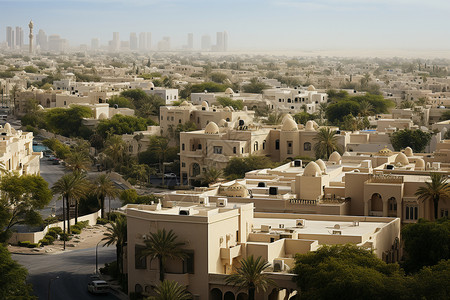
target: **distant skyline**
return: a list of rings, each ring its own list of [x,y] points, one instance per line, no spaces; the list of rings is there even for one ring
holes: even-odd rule
[[[27,28],[28,23],[31,18],[35,25],[35,34],[42,28],[48,35],[57,34],[69,40],[71,46],[82,44],[90,45],[91,38],[98,38],[102,46],[112,39],[112,32],[120,32],[120,40],[129,40],[130,32],[151,32],[153,46],[165,36],[170,36],[174,49],[187,44],[187,33],[194,33],[194,48],[199,49],[202,35],[209,34],[214,45],[217,32],[226,30],[229,35],[229,50],[327,50],[340,49],[365,50],[369,49],[438,50],[450,50],[450,40],[448,36],[450,5],[449,0],[286,0],[282,1],[270,0],[232,0],[226,1],[200,0],[6,0],[0,0],[0,41],[6,41],[6,26]]]

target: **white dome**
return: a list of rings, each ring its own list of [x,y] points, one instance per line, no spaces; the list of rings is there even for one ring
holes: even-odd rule
[[[312,161],[306,166],[306,167],[304,171],[303,176],[316,177],[320,176],[322,172],[319,166],[316,162]]]
[[[315,131],[314,125],[314,121],[310,120],[306,122],[305,129],[307,131]]]
[[[316,163],[320,168],[323,173],[326,169],[326,166],[323,160],[322,159],[318,159],[317,161],[316,159]]]
[[[187,101],[183,101],[180,105],[181,106],[189,106],[189,103]]]
[[[10,134],[11,134],[11,125],[8,123],[7,122],[4,126],[5,131]]]
[[[336,151],[334,151],[330,156],[328,160],[328,161],[332,162],[339,163],[341,159],[341,155]]]
[[[98,118],[100,120],[106,120],[107,118],[106,114],[105,113],[101,113]]]
[[[292,119],[288,118],[286,118],[284,122],[282,124],[281,130],[284,131],[298,131],[298,127],[296,122]]]
[[[224,108],[224,111],[230,112],[231,111],[230,106],[229,108],[228,106]]]
[[[316,91],[315,87],[313,85],[309,85],[307,89],[307,91]]]
[[[201,106],[207,108],[209,108],[209,106],[208,102],[204,101],[202,101]]]
[[[204,134],[217,134],[219,133],[219,129],[218,125],[214,122],[209,122],[205,128],[204,132],[206,133]]]
[[[400,153],[396,156],[395,160],[395,164],[402,164],[400,165],[405,166],[409,164],[409,161],[407,157],[404,153]]]
[[[224,119],[222,119],[220,120],[218,125],[221,127],[225,127],[225,126],[227,123],[228,122]]]
[[[154,88],[154,86],[153,82],[148,82],[147,86],[150,88]]]
[[[351,156],[351,154],[349,152],[345,151],[342,156]]]
[[[417,159],[415,163],[415,167],[417,168],[421,168],[424,169],[425,167],[425,163],[423,159]]]
[[[286,114],[283,116],[282,123],[283,123],[289,119],[293,120],[293,118],[291,114]]]
[[[224,93],[227,94],[234,94],[234,92],[229,86],[225,91]]]
[[[413,152],[412,148],[408,147],[406,147],[404,151],[404,154],[408,157],[409,157],[413,156]]]

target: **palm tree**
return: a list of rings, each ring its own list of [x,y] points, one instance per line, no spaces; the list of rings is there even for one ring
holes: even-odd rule
[[[276,111],[274,112],[269,114],[266,121],[265,119],[263,122],[268,125],[276,125],[281,124],[283,117],[283,115]]]
[[[438,173],[430,173],[431,181],[425,182],[425,186],[422,186],[418,188],[415,194],[419,200],[430,202],[432,201],[434,208],[434,215],[435,221],[438,217],[438,207],[441,197],[450,197],[450,186],[448,182],[448,176]]]
[[[162,283],[164,281],[164,277],[165,263],[168,259],[183,259],[187,256],[180,247],[185,244],[177,241],[177,237],[172,230],[168,231],[168,232],[164,229],[158,231],[155,233],[150,233],[148,237],[144,241],[146,246],[144,250],[142,251],[142,255],[146,257],[149,256],[151,260],[158,259],[159,262],[160,280]]]
[[[323,122],[324,117],[325,117],[328,104],[328,103],[323,102],[325,103],[320,103],[318,108],[318,112],[320,120],[321,125]]]
[[[240,260],[240,267],[235,269],[235,273],[227,276],[226,281],[227,284],[232,284],[233,286],[237,286],[241,289],[248,289],[248,300],[255,300],[255,292],[260,291],[258,290],[266,291],[270,285],[275,285],[274,281],[268,278],[268,275],[264,272],[270,265],[269,263],[263,260],[261,256],[255,259],[254,259],[253,255]]]
[[[106,197],[115,197],[118,195],[118,191],[114,184],[111,180],[109,175],[107,174],[101,174],[97,176],[97,177],[94,181],[94,193],[97,197],[99,201],[101,209],[101,218],[104,218],[104,201]]]
[[[318,132],[316,137],[313,139],[316,143],[314,147],[316,158],[327,158],[335,151],[341,152],[340,147],[337,142],[336,131],[333,131],[328,127],[324,128],[320,128]]]
[[[125,144],[121,138],[120,136],[110,136],[105,143],[105,146],[104,153],[112,159],[114,163],[114,167],[115,167],[120,163],[123,161],[123,157],[125,149]]]
[[[166,138],[158,136],[154,136],[156,137],[152,137],[151,142],[150,140],[149,150],[153,152],[157,155],[159,162],[160,173],[163,169],[163,163],[166,159],[167,154],[169,149],[168,145],[168,141]],[[164,177],[164,174],[161,175]]]
[[[105,234],[104,233],[105,237],[101,240],[106,242],[102,246],[109,246],[116,243],[116,252],[117,270],[117,274],[120,276],[123,272],[123,249],[126,243],[127,239],[127,221],[125,215],[119,214],[114,222],[110,223]]]
[[[409,109],[407,108],[411,109],[414,108],[415,104],[413,101],[405,100],[400,103],[400,108],[403,109]]]
[[[372,104],[366,100],[359,102],[359,115],[363,117],[372,115],[374,109]]]
[[[202,184],[207,185],[215,183],[219,180],[222,175],[222,170],[214,167],[207,167],[205,171],[202,174],[200,179],[201,179]]]
[[[52,189],[53,193],[62,195],[63,201],[66,201],[66,210],[68,222],[68,232],[70,235],[70,219],[69,214],[70,210],[69,201],[71,200],[75,201],[75,213],[76,211],[75,219],[75,223],[79,222],[78,221],[78,202],[82,197],[86,195],[89,189],[89,183],[86,179],[86,175],[78,172],[74,172],[63,175],[53,186]]]
[[[159,284],[155,289],[157,296],[153,297],[148,298],[153,300],[187,300],[192,299],[191,295],[186,291],[186,288],[175,281],[164,280],[164,281]]]
[[[90,158],[86,153],[87,152],[73,151],[66,159],[66,167],[70,170],[74,172],[77,172],[88,171],[92,163],[91,159]]]
[[[138,144],[138,156],[142,147],[142,144],[139,142],[144,138],[144,134],[142,133],[140,133],[135,135],[134,134],[133,138]]]

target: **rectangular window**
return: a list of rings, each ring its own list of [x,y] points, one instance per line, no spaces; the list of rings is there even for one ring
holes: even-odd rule
[[[187,255],[183,262],[183,273],[194,274],[194,251],[190,250],[186,250],[188,251],[185,251],[186,255]]]
[[[213,152],[216,154],[222,154],[222,146],[214,146],[213,148]]]
[[[183,142],[182,147],[182,151],[186,150],[185,149],[185,144]]]
[[[183,161],[182,163],[182,167],[186,167],[186,165]]]
[[[147,267],[147,261],[146,257],[142,256],[142,253],[145,248],[145,246],[141,245],[135,245],[135,269],[146,269]]]
[[[235,155],[237,150],[236,147],[233,147],[233,152]]]

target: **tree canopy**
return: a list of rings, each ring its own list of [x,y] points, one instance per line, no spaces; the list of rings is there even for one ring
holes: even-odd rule
[[[243,91],[247,93],[254,93],[261,94],[264,89],[268,89],[269,87],[268,85],[262,82],[259,82],[257,78],[252,78],[249,83],[242,86]]]
[[[234,100],[228,97],[217,97],[217,102],[224,107],[230,106],[234,108],[236,110],[242,110],[244,106],[244,104],[242,100]]]
[[[82,119],[87,118],[92,116],[92,112],[90,108],[82,106],[77,105],[73,105],[68,108],[54,108],[46,111],[44,117],[47,127],[51,131],[57,134],[69,137],[74,136],[80,136],[83,125],[82,124]]]
[[[235,157],[230,160],[227,165],[223,170],[224,175],[230,180],[238,178],[243,178],[247,172],[258,169],[271,168],[276,165],[267,157],[259,156],[249,156],[244,158]]]
[[[119,135],[126,134],[130,134],[136,131],[142,131],[146,130],[148,125],[155,125],[155,122],[149,119],[145,119],[140,117],[128,116],[117,114],[112,117],[111,119],[107,120],[101,120],[97,126],[97,133],[101,135],[105,139],[108,133],[108,132],[113,133]]]
[[[419,129],[415,130],[406,129],[400,130],[393,133],[391,137],[391,142],[395,150],[395,151],[399,151],[407,147],[411,147],[413,151],[419,153],[424,151],[426,146],[430,143],[432,135]]]

